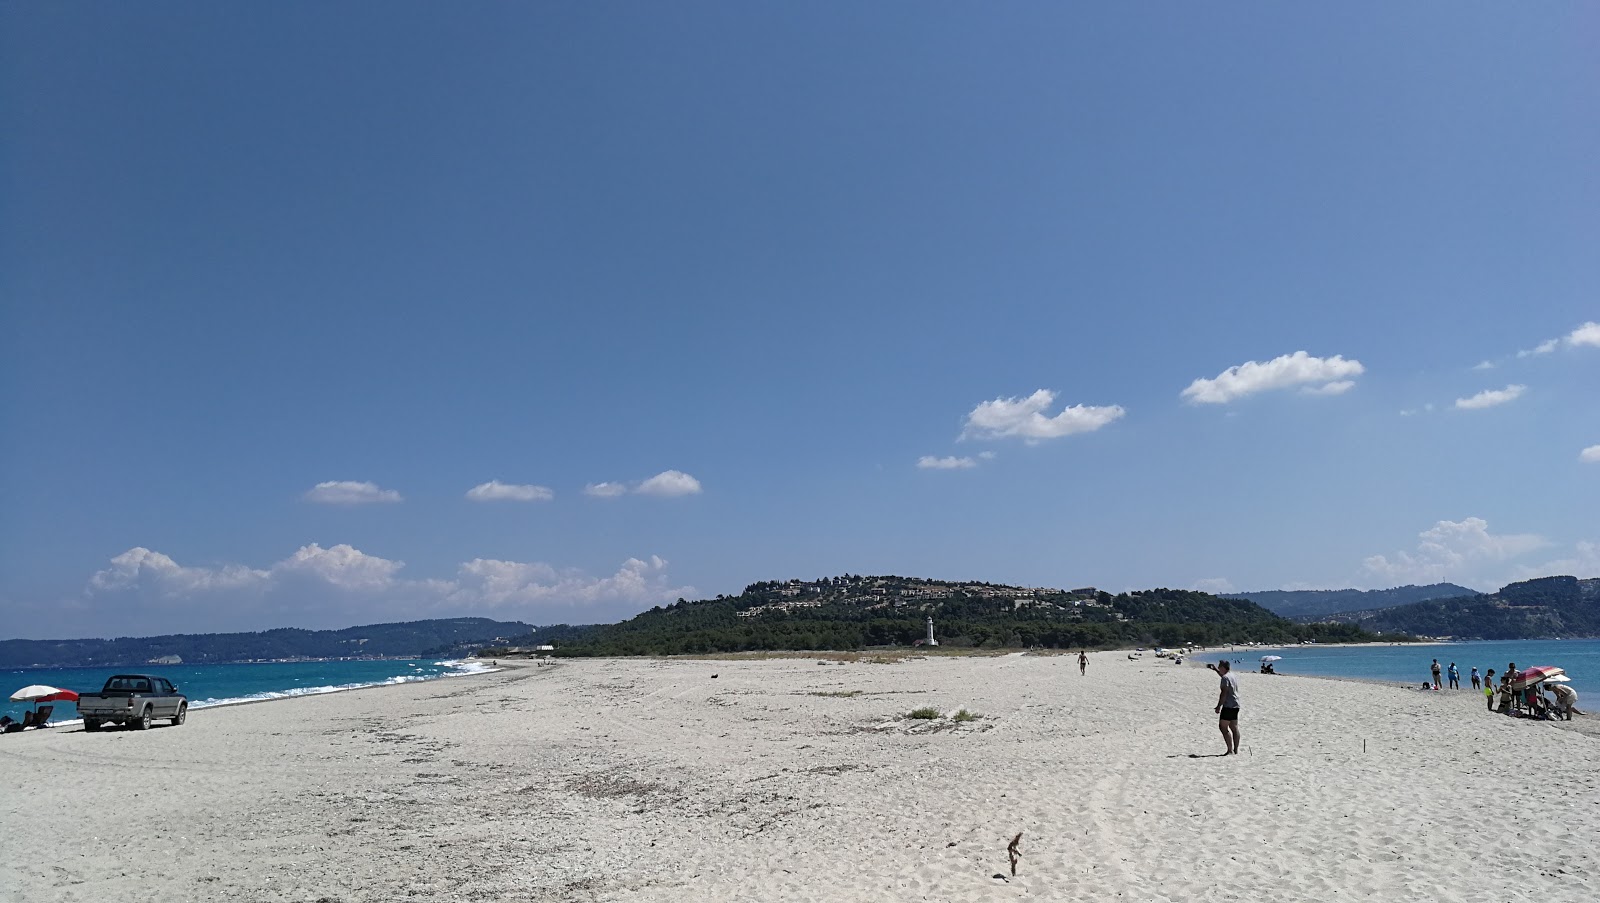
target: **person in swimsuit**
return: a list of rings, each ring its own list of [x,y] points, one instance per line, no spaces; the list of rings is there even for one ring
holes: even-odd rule
[[[1078,660],[1080,668],[1080,676],[1085,675],[1088,661],[1085,651],[1081,651]]]
[[[1240,708],[1239,687],[1236,676],[1232,675],[1229,663],[1224,661],[1217,665],[1216,670],[1220,677],[1219,698],[1214,710],[1219,716],[1219,729],[1224,738],[1227,750],[1223,755],[1233,755],[1239,752],[1240,737],[1238,718]]]

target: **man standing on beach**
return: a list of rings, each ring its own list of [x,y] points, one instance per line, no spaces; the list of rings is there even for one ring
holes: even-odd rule
[[[1460,690],[1459,671],[1456,663],[1452,662],[1449,666],[1448,673],[1449,684],[1451,689]]]
[[[1234,755],[1239,751],[1240,735],[1237,722],[1240,706],[1237,678],[1231,674],[1231,667],[1225,659],[1217,664],[1216,670],[1220,677],[1220,688],[1219,697],[1215,710],[1219,715],[1219,729],[1223,736],[1228,750],[1224,755]]]
[[[1088,662],[1086,655],[1086,651],[1081,650],[1078,658],[1078,662],[1080,667],[1080,676],[1084,676],[1086,673],[1086,669]]]
[[[1437,659],[1433,659],[1431,667],[1432,683],[1435,690],[1439,689],[1441,682],[1441,673],[1442,669]]]

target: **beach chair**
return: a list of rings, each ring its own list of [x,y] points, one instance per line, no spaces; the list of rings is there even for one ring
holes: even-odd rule
[[[54,705],[46,705],[38,708],[34,715],[33,726],[39,728],[49,727],[48,721],[53,713]]]

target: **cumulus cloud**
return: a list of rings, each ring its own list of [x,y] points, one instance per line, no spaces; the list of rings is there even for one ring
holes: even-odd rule
[[[1600,576],[1600,543],[1589,541],[1579,541],[1574,545],[1572,553],[1565,557],[1529,566],[1519,567],[1513,577],[1518,580],[1549,576],[1575,576],[1581,578],[1590,578]]]
[[[1588,463],[1600,463],[1600,445],[1594,445],[1583,449],[1579,455],[1580,461]]]
[[[641,494],[663,497],[678,497],[700,493],[702,489],[701,483],[691,475],[675,470],[668,470],[642,481],[634,491]]]
[[[923,456],[918,459],[916,466],[921,469],[944,470],[970,469],[977,466],[977,462],[974,458],[950,456],[945,457]]]
[[[626,494],[628,490],[626,485],[618,482],[602,482],[588,484],[585,488],[584,493],[592,497],[601,498],[614,498]]]
[[[546,563],[476,558],[461,564],[448,579],[406,579],[400,575],[405,562],[368,554],[344,543],[327,548],[311,543],[264,570],[243,565],[182,566],[166,555],[140,546],[118,555],[91,577],[74,609],[95,615],[97,625],[107,630],[138,630],[145,633],[261,629],[284,626],[341,627],[353,624],[468,615],[547,622],[553,619],[623,617],[650,605],[695,595],[694,588],[669,583],[666,561],[656,556],[626,559],[613,575],[596,577],[575,569],[562,570]]]
[[[1419,542],[1415,549],[1398,551],[1390,555],[1374,555],[1364,560],[1364,572],[1383,586],[1453,582],[1480,587],[1497,588],[1504,575],[1502,564],[1548,544],[1543,537],[1533,534],[1492,534],[1485,519],[1470,516],[1459,522],[1442,520],[1419,534]]]
[[[1219,594],[1232,593],[1236,591],[1235,586],[1226,578],[1218,577],[1214,578],[1204,578],[1195,581],[1191,588],[1196,591],[1209,593],[1214,595]]]
[[[1517,358],[1524,358],[1552,353],[1560,347],[1576,348],[1581,347],[1600,347],[1600,323],[1588,321],[1579,326],[1563,337],[1546,340],[1533,348],[1517,352]]]
[[[1497,364],[1489,360],[1483,360],[1472,368],[1474,370],[1481,371],[1495,369]]]
[[[1551,339],[1537,345],[1532,349],[1519,350],[1517,353],[1517,358],[1525,358],[1533,356],[1548,354],[1554,351],[1560,346],[1560,339]]]
[[[241,565],[227,565],[215,568],[195,568],[179,566],[170,556],[142,547],[135,547],[111,559],[110,566],[91,576],[88,589],[93,592],[117,591],[143,585],[153,587],[162,595],[178,595],[220,590],[229,590],[252,587],[267,577],[269,572],[251,569]]]
[[[497,480],[493,480],[474,487],[466,492],[466,498],[478,502],[499,501],[518,501],[522,502],[547,501],[553,498],[553,491],[546,487],[528,484],[505,484]]]
[[[1065,408],[1052,417],[1045,414],[1053,405],[1057,394],[1050,390],[1040,389],[1025,398],[999,398],[978,404],[967,416],[962,438],[994,439],[1018,436],[1031,442],[1062,437],[1078,433],[1095,431],[1123,417],[1126,412],[1120,405],[1088,406],[1080,404]]]
[[[1304,351],[1297,351],[1263,363],[1252,361],[1226,369],[1213,379],[1197,378],[1181,393],[1181,397],[1192,403],[1203,404],[1226,403],[1264,391],[1305,386],[1310,386],[1314,394],[1340,394],[1350,387],[1334,388],[1365,372],[1365,367],[1357,360],[1347,360],[1338,355],[1326,358],[1312,357]]]
[[[1583,346],[1600,347],[1600,323],[1589,321],[1574,329],[1563,341],[1570,347],[1579,347]]]
[[[329,481],[320,483],[305,493],[305,499],[314,503],[341,505],[357,505],[379,503],[396,503],[402,501],[400,493],[394,490],[384,489],[371,482],[345,481]]]
[[[1454,408],[1462,410],[1472,410],[1488,408],[1511,402],[1520,397],[1527,390],[1525,385],[1513,384],[1499,390],[1485,390],[1467,398],[1458,398],[1454,404]]]
[[[1304,387],[1299,391],[1303,394],[1322,396],[1331,396],[1343,394],[1353,388],[1355,384],[1353,380],[1342,380],[1319,386]]]

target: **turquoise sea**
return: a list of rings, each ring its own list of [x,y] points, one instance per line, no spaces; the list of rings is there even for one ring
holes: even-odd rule
[[[1431,663],[1436,657],[1446,671],[1453,661],[1458,667],[1463,687],[1470,688],[1470,669],[1477,667],[1481,676],[1491,667],[1499,674],[1513,661],[1521,669],[1533,666],[1551,665],[1563,668],[1572,679],[1571,686],[1582,694],[1587,686],[1600,693],[1600,639],[1574,640],[1530,640],[1486,641],[1434,644],[1365,645],[1336,647],[1296,646],[1277,648],[1238,647],[1228,652],[1213,650],[1191,656],[1198,661],[1213,662],[1226,658],[1252,670],[1258,669],[1261,655],[1280,655],[1282,659],[1274,664],[1277,673],[1390,681],[1415,687],[1430,678]]]
[[[83,692],[98,691],[109,676],[119,673],[147,673],[161,675],[174,683],[189,698],[192,709],[415,681],[439,679],[491,670],[488,664],[474,661],[395,660],[323,661],[188,665],[147,665],[118,668],[65,669],[29,669],[0,671],[0,712],[19,720],[32,704],[9,702],[9,695],[26,685],[41,684]],[[76,708],[71,702],[56,703],[51,723],[77,720]]]

